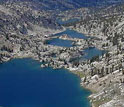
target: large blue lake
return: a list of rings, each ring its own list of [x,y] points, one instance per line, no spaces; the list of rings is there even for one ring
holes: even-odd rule
[[[62,69],[55,70],[51,68],[40,68],[40,63],[31,59],[15,59],[8,62],[1,64],[0,65],[0,106],[7,107],[90,107],[87,97],[90,93],[90,92],[80,87],[80,79],[75,75],[71,73],[66,70]]]

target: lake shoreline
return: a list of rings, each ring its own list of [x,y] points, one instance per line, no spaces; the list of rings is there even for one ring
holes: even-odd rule
[[[32,52],[32,49],[31,49],[27,51],[21,51],[21,52],[19,51],[11,55],[13,56],[9,59],[9,58],[4,61],[7,61],[11,59],[18,58],[31,58],[40,62],[48,62],[48,65],[47,63],[40,66],[43,67],[52,67],[53,69],[57,69],[62,68],[66,69],[71,72],[77,75],[81,80],[80,85],[83,86],[81,85],[83,81],[82,82],[82,77],[83,79],[85,75],[81,76],[80,75],[79,73],[85,73],[80,71],[83,71],[81,67],[76,67],[78,66],[73,67],[73,63],[70,63],[68,60],[69,56],[70,57],[69,53],[73,52],[72,53],[75,51],[76,52],[75,55],[78,53],[78,50],[82,50],[86,48],[87,47],[88,47],[87,43],[85,43],[85,41],[83,39],[75,38],[77,42],[81,42],[80,46],[81,44],[85,44],[86,46],[83,45],[78,47],[71,47],[69,48],[54,46],[51,45],[49,46],[45,44],[41,44],[41,46],[43,46],[43,50],[42,47],[38,50],[38,52]],[[43,57],[41,52],[40,54],[41,49],[40,51],[41,48],[43,51],[44,54],[44,48],[48,49],[50,48],[52,50],[51,53],[54,53],[54,50],[56,50],[57,55],[56,53],[57,58],[56,59],[51,56],[51,54],[48,58],[47,55],[48,54],[50,53],[48,52],[45,53],[46,55],[43,54]],[[85,86],[82,87],[90,91],[91,92],[93,92],[92,89],[89,89]],[[64,60],[66,61],[67,59],[67,64],[64,64]],[[64,53],[64,56],[63,54],[61,58],[60,57],[60,56],[59,55]],[[84,61],[85,65],[87,62],[88,61]],[[38,47],[39,46],[40,48],[40,45],[36,46]],[[74,30],[72,33],[75,32]],[[59,60],[59,58],[61,59],[62,60]],[[60,52],[63,51],[63,53]],[[70,29],[69,32],[71,31]],[[81,47],[84,46],[83,48]],[[88,75],[90,74],[85,74]],[[61,32],[60,33],[61,35]],[[80,35],[81,37],[81,34]]]
[[[37,63],[41,63],[39,61],[35,59],[30,57],[18,58],[17,57],[12,59],[11,59],[8,61],[7,62],[17,59],[23,59],[21,60],[25,59],[29,59],[39,62]],[[60,68],[66,70],[71,73],[76,75],[77,77],[78,78],[79,78],[81,84],[81,78],[76,74],[74,72],[64,68]],[[80,88],[85,90],[89,92],[90,94],[91,92],[89,89],[85,89],[87,88],[81,86],[81,85],[80,83]],[[90,105],[91,105],[90,102],[89,98],[87,97],[89,104]],[[92,94],[88,95],[89,96]],[[3,63],[4,63],[4,62],[3,61]],[[57,69],[56,68],[56,70],[57,70]]]
[[[86,88],[88,87],[82,85],[81,77],[78,73],[78,71],[75,72],[75,71],[67,69],[68,68],[63,68],[68,71],[69,71],[69,72],[74,74],[77,75],[80,80],[80,84],[81,88],[83,88],[90,92],[91,94],[87,97],[88,99],[91,107],[95,107],[91,105],[93,105],[90,101],[91,99],[88,97],[90,96],[94,93],[93,92],[90,88]],[[23,59],[28,58],[33,60],[36,61],[40,62],[40,61],[36,59],[31,56],[25,56],[21,57],[15,57],[10,59],[4,62],[8,62],[15,59]],[[3,61],[1,64],[4,63]],[[59,69],[61,69],[60,67]],[[41,68],[42,68],[42,67],[41,66]]]

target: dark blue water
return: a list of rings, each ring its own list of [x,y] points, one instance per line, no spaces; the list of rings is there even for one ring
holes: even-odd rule
[[[40,63],[36,61],[29,59],[17,59],[1,64],[0,65],[0,106],[7,107],[88,107],[90,106],[87,97],[90,93],[90,92],[80,87],[80,79],[75,75],[63,69],[54,70],[51,68],[40,68]]]
[[[104,54],[105,52],[105,51],[97,49],[98,48],[92,47],[90,47],[88,48],[83,51],[85,54],[83,57],[85,59],[91,59],[96,56],[100,56]]]
[[[70,61],[73,62],[71,61],[76,61],[89,60],[97,56],[101,56],[106,53],[105,52],[104,50],[100,50],[94,47],[90,47],[88,48],[83,51],[84,55],[80,57],[76,57],[71,59]]]
[[[60,36],[66,34],[71,37],[74,38],[85,39],[89,38],[88,37],[81,33],[79,33],[76,31],[68,29],[67,29],[63,32],[55,34],[55,36]]]
[[[48,39],[47,44],[52,45],[63,47],[72,47],[72,41],[68,40],[58,39],[60,38],[55,38],[51,40],[49,40]]]

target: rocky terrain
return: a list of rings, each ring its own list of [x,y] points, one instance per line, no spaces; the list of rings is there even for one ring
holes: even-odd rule
[[[79,5],[77,1],[76,7],[74,7],[74,0],[72,4],[65,1],[62,2],[57,0],[56,3],[54,0],[50,1],[46,0],[42,2],[38,1],[38,2],[28,0],[24,1],[16,0],[6,0],[4,1],[0,1],[0,62],[8,61],[13,58],[31,57],[42,62],[41,67],[45,67],[50,66],[54,68],[65,68],[75,73],[81,77],[81,85],[88,89],[92,91],[92,95],[89,98],[91,102],[93,107],[124,107],[124,10],[124,5],[122,1],[117,3],[113,2],[114,5],[107,5],[100,7],[85,7],[78,9],[76,9]],[[62,35],[58,38],[66,40],[71,40],[75,45],[72,47],[62,47],[50,45],[47,44],[46,41],[56,37],[52,35],[67,29],[66,28],[72,29],[91,37],[87,39],[73,38],[69,37],[69,35]],[[84,55],[83,50],[90,47],[95,47],[101,50],[105,50],[105,54],[101,56],[97,56],[91,59],[87,60],[74,60],[77,58],[81,59],[81,56]],[[76,18],[78,19],[78,21],[61,25],[57,21],[58,18],[65,20]],[[56,4],[56,6],[60,6],[59,4],[63,5],[61,9],[56,11],[52,8],[52,4]],[[62,11],[67,8],[74,10],[70,10]]]
[[[40,11],[33,8],[32,5],[34,6],[36,5],[31,3],[33,2],[13,2],[7,1],[9,2],[5,2],[0,5],[0,44],[1,52],[0,50],[1,60],[5,57],[3,56],[12,57],[11,53],[13,53],[15,49],[16,50],[20,51],[31,49],[32,45],[36,45],[34,43],[30,44],[33,41],[30,41],[32,37],[33,38],[40,36],[42,40],[46,34],[48,35],[52,33],[56,32],[62,29],[62,27],[55,22],[55,18],[52,17],[52,13],[49,11],[40,10]]]
[[[123,73],[124,65],[124,58],[123,54],[124,50],[123,44],[124,44],[123,38],[124,34],[123,28],[124,30],[124,14],[123,12],[124,6],[123,2],[121,5],[114,5],[103,8],[92,9],[89,14],[78,22],[71,24],[65,26],[85,34],[88,35],[99,38],[99,42],[97,41],[92,41],[92,45],[93,44],[97,47],[101,47],[107,51],[105,55],[103,57],[95,59],[95,61],[86,64],[85,71],[82,79],[82,85],[87,88],[91,90],[92,90],[93,94],[88,98],[90,98],[93,105],[91,106],[96,107],[124,107],[124,97],[123,93],[124,89],[123,84],[124,86],[124,77]]]

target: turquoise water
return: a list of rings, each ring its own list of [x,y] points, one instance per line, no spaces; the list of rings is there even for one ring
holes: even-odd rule
[[[90,92],[80,87],[80,79],[75,75],[71,73],[66,70],[62,69],[55,70],[51,68],[40,68],[40,63],[31,59],[15,59],[8,62],[1,64],[0,65],[0,106],[7,107],[90,107],[87,97],[90,93]]]
[[[64,34],[66,34],[71,37],[74,38],[85,39],[89,38],[83,34],[73,30],[67,29],[64,31],[56,34],[53,36],[60,36]]]
[[[68,40],[58,39],[60,38],[55,38],[51,40],[49,40],[48,39],[47,44],[52,45],[63,47],[72,47],[73,45],[72,46],[72,41]]]

